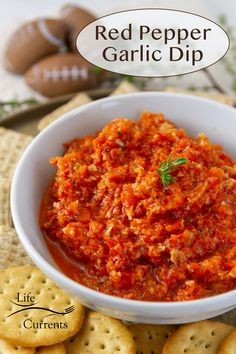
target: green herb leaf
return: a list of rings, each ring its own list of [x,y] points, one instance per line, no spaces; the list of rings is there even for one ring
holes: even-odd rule
[[[174,183],[175,181],[173,177],[171,176],[171,172],[177,169],[176,167],[184,164],[188,162],[188,159],[186,158],[177,158],[173,160],[171,158],[171,154],[170,154],[167,160],[161,163],[160,168],[155,171],[159,174],[159,175],[161,179],[163,186],[166,187],[171,183]]]

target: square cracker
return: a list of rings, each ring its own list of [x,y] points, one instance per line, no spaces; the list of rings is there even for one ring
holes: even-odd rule
[[[0,225],[13,226],[10,207],[10,192],[11,182],[9,178],[5,178],[1,176],[0,177]]]
[[[15,168],[18,161],[28,144],[32,141],[33,137],[28,135],[11,130],[1,127],[0,128],[0,176],[7,178],[11,178]]]
[[[233,98],[230,96],[226,94],[210,92],[198,91],[189,90],[185,89],[181,89],[173,87],[166,87],[164,91],[166,92],[179,93],[184,93],[209,99],[222,103],[227,105],[234,106],[235,103]]]
[[[49,114],[44,117],[44,118],[40,120],[37,127],[39,131],[41,131],[54,121],[60,117],[64,114],[76,108],[91,102],[91,98],[86,94],[84,93],[80,93],[77,95],[71,100],[67,103],[61,106]]]
[[[32,264],[32,262],[30,258],[27,254],[22,246],[18,237],[15,230],[12,228],[8,226],[0,226],[0,269],[4,269],[13,265],[18,266],[23,265]]]
[[[139,92],[140,91],[135,85],[131,83],[126,80],[123,80],[119,85],[110,95],[111,96],[113,96],[123,94],[135,92]]]

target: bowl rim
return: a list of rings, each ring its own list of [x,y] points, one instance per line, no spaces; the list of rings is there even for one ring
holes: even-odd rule
[[[46,134],[50,132],[59,125],[63,124],[68,118],[81,113],[90,107],[116,100],[120,100],[143,96],[150,96],[157,97],[165,96],[174,97],[178,96],[183,99],[191,101],[192,100],[197,102],[219,107],[231,113],[236,113],[235,108],[226,105],[222,103],[198,96],[182,93],[175,93],[152,91],[138,92],[106,97],[89,103],[84,106],[78,107],[64,114],[38,134],[27,147],[19,160],[14,173],[11,186],[10,197],[10,203],[13,221],[19,238],[26,251],[30,256],[36,265],[46,274],[58,284],[63,284],[64,288],[71,289],[76,293],[78,297],[81,295],[88,299],[95,299],[98,304],[106,306],[110,308],[121,308],[128,311],[137,311],[138,307],[144,310],[167,310],[174,309],[177,305],[179,311],[186,311],[195,308],[196,310],[205,306],[222,303],[227,303],[231,299],[235,298],[235,305],[231,305],[236,307],[236,289],[215,295],[198,299],[181,301],[150,301],[130,299],[120,297],[103,293],[85,286],[70,278],[42,257],[30,241],[19,218],[15,201],[18,182],[19,177],[22,173],[21,165],[28,156],[35,144]]]

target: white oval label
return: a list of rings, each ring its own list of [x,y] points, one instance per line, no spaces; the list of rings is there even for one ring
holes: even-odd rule
[[[79,34],[77,40],[77,47],[79,52],[86,60],[99,67],[110,71],[126,75],[149,77],[158,77],[173,76],[198,71],[213,64],[222,58],[227,52],[229,48],[229,38],[225,31],[218,25],[210,20],[195,14],[174,10],[153,8],[151,9],[141,9],[124,11],[108,15],[98,19],[85,27]]]

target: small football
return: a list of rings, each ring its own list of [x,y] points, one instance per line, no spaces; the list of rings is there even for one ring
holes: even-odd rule
[[[68,4],[69,5],[65,5],[60,11],[60,14],[67,28],[67,44],[70,50],[74,52],[77,52],[76,41],[76,39],[80,31],[87,25],[91,22],[97,19],[96,18],[92,13],[89,12],[89,11],[77,6]]]
[[[42,18],[26,23],[12,34],[9,40],[5,53],[5,67],[10,71],[18,74],[22,74],[37,61],[46,56],[56,53],[65,47],[66,27],[63,21],[49,18]]]
[[[61,54],[53,55],[43,59],[35,64],[26,72],[25,77],[27,84],[36,91],[47,97],[55,97],[66,94],[94,88],[101,82],[102,74],[97,74],[93,66],[84,59],[78,54],[69,53],[67,54]]]

